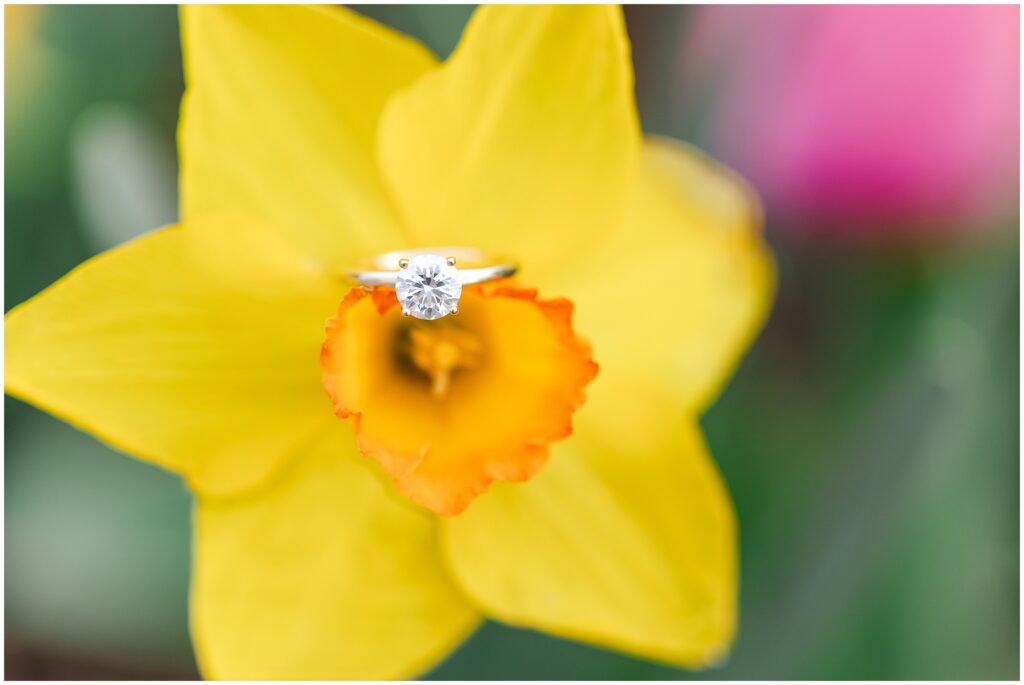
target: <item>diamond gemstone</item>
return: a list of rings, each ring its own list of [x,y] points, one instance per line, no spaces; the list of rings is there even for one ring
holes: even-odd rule
[[[449,265],[444,257],[430,254],[423,254],[411,257],[405,267],[401,268],[397,276],[396,287],[396,294],[404,312],[419,319],[434,320],[455,312],[461,295],[462,285],[458,280],[456,268]]]

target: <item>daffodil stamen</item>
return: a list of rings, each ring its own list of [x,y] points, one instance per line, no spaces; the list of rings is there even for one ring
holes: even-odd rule
[[[482,355],[482,343],[478,336],[469,331],[449,326],[415,326],[409,333],[409,358],[418,370],[422,372],[429,378],[431,393],[437,399],[443,399],[449,390],[453,373],[460,369],[469,369],[478,365]]]

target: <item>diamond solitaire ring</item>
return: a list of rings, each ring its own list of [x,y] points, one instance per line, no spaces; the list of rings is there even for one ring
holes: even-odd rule
[[[479,251],[469,248],[426,248],[385,253],[373,259],[375,270],[350,272],[349,276],[362,286],[384,286],[394,288],[404,315],[426,320],[433,320],[456,313],[463,286],[481,283],[514,275],[517,269],[513,264],[491,264]]]

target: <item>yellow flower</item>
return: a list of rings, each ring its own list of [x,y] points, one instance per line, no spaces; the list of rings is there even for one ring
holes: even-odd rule
[[[641,139],[633,102],[629,47],[617,7],[484,7],[475,13],[453,57],[442,65],[416,43],[343,9],[256,6],[204,7],[182,11],[187,87],[180,130],[182,222],[98,256],[7,316],[6,389],[124,450],[182,475],[195,495],[192,635],[202,672],[216,678],[375,678],[415,675],[456,647],[484,616],[682,666],[705,666],[725,653],[735,632],[736,542],[732,507],[696,423],[760,325],[770,303],[774,271],[759,234],[759,209],[743,183],[693,150],[668,140]],[[468,245],[517,260],[522,282],[469,290],[463,311],[450,322],[430,327],[402,323],[384,293],[348,292],[336,274],[378,252],[422,245]],[[491,479],[530,481],[496,485],[471,503]]]

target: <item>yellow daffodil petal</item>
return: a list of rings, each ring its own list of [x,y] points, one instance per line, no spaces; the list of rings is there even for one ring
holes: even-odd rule
[[[498,282],[464,289],[458,315],[437,321],[420,321],[402,316],[394,291],[353,289],[341,304],[337,316],[329,321],[321,357],[325,386],[339,417],[353,419],[360,451],[377,460],[402,494],[439,514],[456,515],[495,481],[526,481],[546,463],[549,444],[572,433],[571,416],[584,401],[584,388],[598,372],[587,343],[576,336],[572,327],[572,305],[565,299],[539,300],[537,292]]]
[[[230,6],[187,6],[181,11],[186,84],[180,132],[182,216],[187,220],[211,211],[241,211],[280,230],[312,257],[339,269],[375,251],[397,247],[404,242],[376,163],[374,150],[380,112],[389,96],[433,67],[436,62],[424,47],[370,20],[340,7],[234,5]]]
[[[639,147],[638,125],[634,108],[629,48],[620,8],[613,6],[485,6],[475,11],[451,60],[390,99],[382,119],[379,148],[381,167],[413,238],[420,244],[470,245],[519,260],[527,269],[567,255],[571,246],[597,239],[619,222]]]
[[[306,446],[305,456],[295,461],[277,487],[253,497],[236,500],[198,501],[196,510],[191,624],[198,661],[206,678],[272,680],[409,678],[431,666],[461,641],[479,623],[478,614],[456,590],[441,565],[436,545],[434,518],[396,495],[368,460],[357,453],[350,426],[336,422]]]
[[[162,229],[89,260],[39,295],[11,311],[5,319],[5,380],[7,392],[42,408],[126,451],[183,474],[195,490],[212,495],[235,492],[261,483],[330,411],[320,386],[317,358],[325,318],[330,314],[339,295],[335,283],[281,247],[276,235],[225,216],[187,226]]]
[[[525,487],[497,487],[460,516],[442,521],[442,548],[459,583],[488,615],[507,622],[681,666],[705,666],[723,657],[735,632],[737,574],[735,520],[729,497],[707,452],[696,422],[679,414],[672,401],[651,390],[598,378],[575,422],[573,438],[553,446],[548,466]]]
[[[635,373],[667,383],[686,406],[699,411],[713,400],[766,318],[774,291],[774,263],[761,235],[761,215],[756,197],[741,180],[691,147],[670,140],[657,138],[648,140],[622,229],[595,242],[593,250],[570,263],[536,276],[543,288],[566,293],[577,305],[578,328],[592,338],[596,356],[609,371]]]

